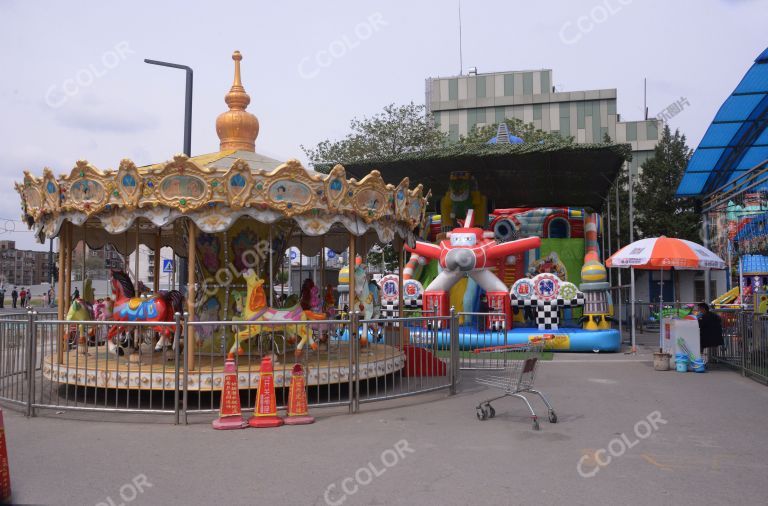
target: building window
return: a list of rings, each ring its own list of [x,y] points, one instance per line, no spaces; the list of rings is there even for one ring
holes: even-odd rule
[[[560,135],[565,138],[569,137],[571,136],[570,125],[570,107],[569,103],[559,103],[560,121]]]
[[[456,79],[451,79],[448,81],[448,85],[449,93],[448,100],[457,100],[458,98],[458,80]]]
[[[629,141],[637,141],[637,123],[632,122],[634,123],[627,123],[626,126],[626,140]]]
[[[476,79],[476,98],[486,98],[486,76],[478,76]]]
[[[523,74],[523,95],[533,95],[533,73],[529,72]]]
[[[710,302],[705,300],[705,283],[703,279],[698,280],[694,280],[694,302]],[[710,296],[713,297],[717,294],[716,284],[716,280],[710,280]]]
[[[549,72],[542,72],[540,73],[541,79],[541,91],[543,94],[547,94],[551,92],[550,85],[551,87],[550,81],[550,77]]]
[[[577,129],[585,129],[585,106],[584,102],[576,102],[577,116]]]
[[[498,124],[502,123],[506,119],[505,116],[505,108],[503,107],[497,107],[495,110],[495,122]]]
[[[541,120],[542,118],[542,104],[533,104],[533,119],[536,120]]]
[[[656,121],[646,121],[647,137],[648,140],[658,140],[658,125]]]
[[[548,238],[561,239],[570,238],[570,228],[569,224],[567,220],[563,218],[556,218],[551,220],[548,226]]]
[[[607,114],[612,115],[616,115],[616,101],[617,100],[614,99],[607,101]]]
[[[504,74],[504,96],[514,96],[514,74]]]
[[[468,109],[467,112],[467,131],[471,131],[471,130],[477,123],[477,109]]]
[[[441,122],[441,114],[443,114],[439,111],[437,111],[433,113],[433,119],[435,126],[435,127],[439,129]]]
[[[459,138],[459,126],[456,124],[451,124],[453,125],[449,125],[449,141],[452,142],[458,142]]]

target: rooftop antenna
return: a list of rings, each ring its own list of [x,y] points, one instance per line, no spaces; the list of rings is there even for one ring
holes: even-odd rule
[[[644,108],[643,106],[644,114],[644,119],[648,121],[648,117],[647,96],[647,78],[644,78]]]
[[[462,34],[461,11],[461,4],[460,0],[459,0],[458,5],[459,27],[459,50],[460,66],[460,70],[459,75],[463,75],[463,66],[462,43]]]

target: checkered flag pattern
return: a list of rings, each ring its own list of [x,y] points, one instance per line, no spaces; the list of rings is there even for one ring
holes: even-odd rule
[[[381,316],[386,319],[391,318],[399,318],[399,313],[398,304],[395,300],[391,302],[383,302],[381,309]]]
[[[577,290],[575,298],[567,300],[560,298],[555,299],[551,301],[544,301],[532,299],[518,299],[513,295],[511,295],[511,306],[520,308],[531,307],[536,307],[536,322],[539,330],[555,330],[559,328],[559,308],[579,306],[585,303],[585,295],[581,292]]]

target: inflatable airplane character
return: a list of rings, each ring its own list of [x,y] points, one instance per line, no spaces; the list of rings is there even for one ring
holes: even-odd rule
[[[540,237],[532,237],[501,243],[494,241],[494,233],[474,226],[474,211],[469,209],[463,227],[456,228],[447,233],[447,239],[441,241],[439,245],[418,241],[413,248],[406,246],[407,250],[427,258],[438,260],[442,271],[425,290],[424,299],[424,311],[430,311],[436,307],[438,316],[449,316],[449,291],[463,276],[469,276],[486,292],[489,310],[503,313],[498,316],[489,317],[488,326],[495,328],[509,328],[511,321],[510,301],[507,286],[489,269],[500,261],[504,261],[508,257],[540,246],[541,242]],[[439,322],[441,327],[445,327],[444,322]]]

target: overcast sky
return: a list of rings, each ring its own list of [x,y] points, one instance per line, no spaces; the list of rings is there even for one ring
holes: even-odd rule
[[[376,114],[388,103],[424,102],[424,78],[459,74],[458,1],[291,1],[196,2],[192,1],[48,2],[0,0],[0,219],[0,239],[15,239],[22,248],[47,249],[33,240],[20,220],[19,199],[12,186],[26,168],[39,176],[46,165],[58,173],[69,172],[77,159],[86,159],[100,169],[116,168],[122,158],[131,158],[138,166],[166,160],[183,149],[184,71],[146,65],[144,57],[190,65],[195,71],[192,150],[195,155],[219,150],[214,118],[226,109],[223,98],[232,82],[232,50],[243,52],[243,83],[252,100],[248,110],[258,116],[261,126],[256,151],[279,159],[298,158],[306,163],[300,144],[311,146],[324,139],[344,137],[351,117]],[[615,0],[499,2],[462,1],[464,70],[476,66],[480,72],[552,68],[554,86],[563,91],[618,88],[618,111],[624,120],[643,119],[643,77],[648,78],[648,105],[651,117],[682,97],[691,105],[669,122],[688,136],[690,146],[695,148],[718,108],[767,44],[768,2],[763,0]]]

